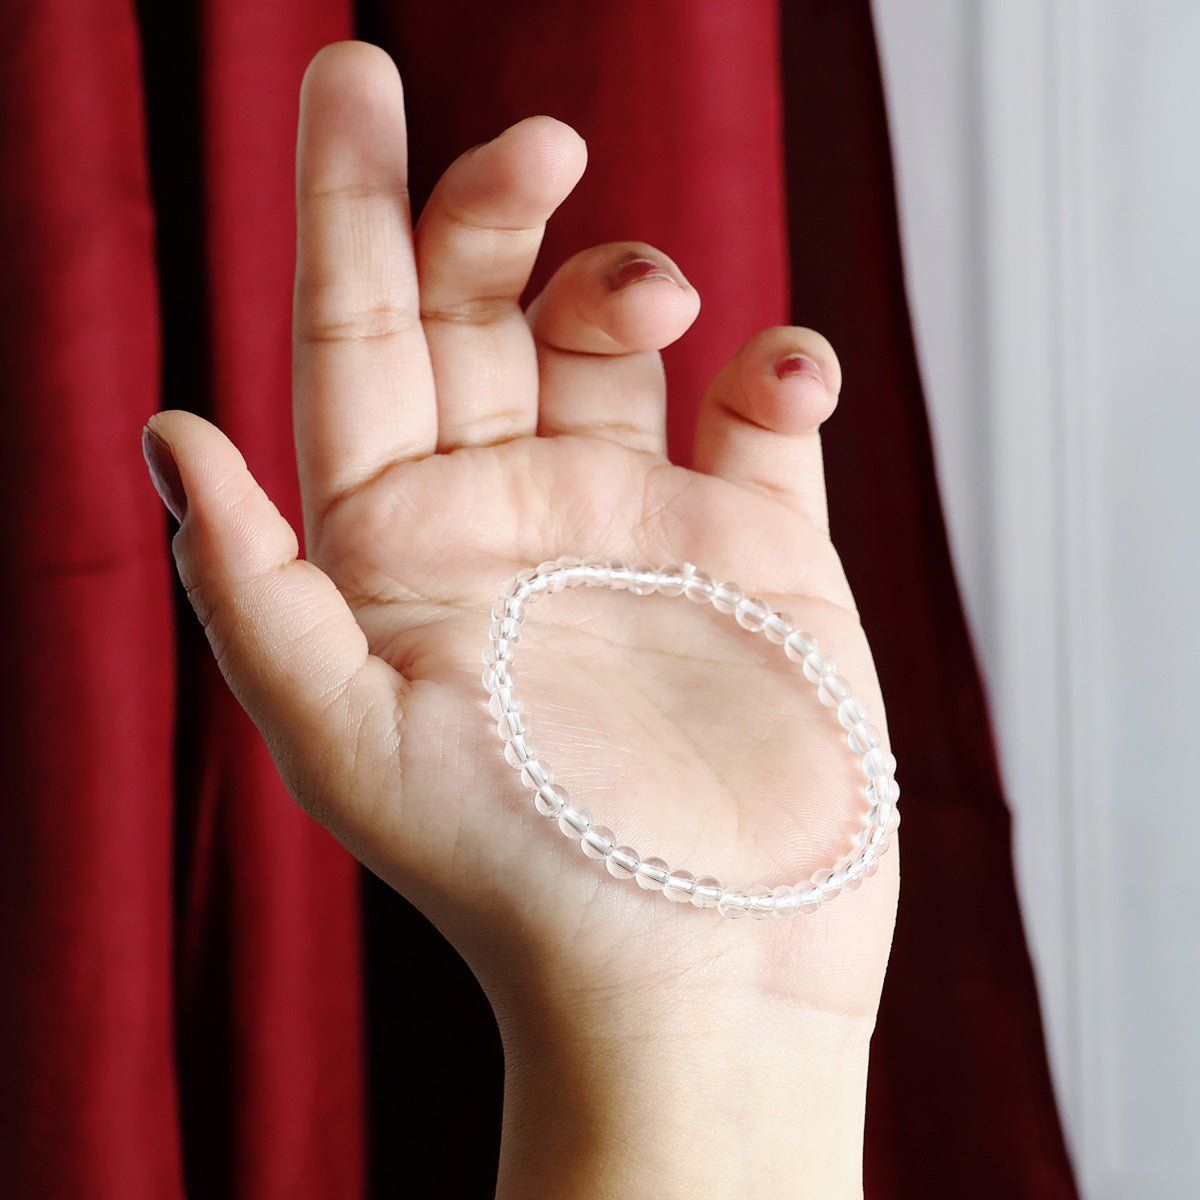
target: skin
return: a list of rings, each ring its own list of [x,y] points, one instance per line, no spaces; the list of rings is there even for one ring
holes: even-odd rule
[[[686,561],[743,585],[814,632],[885,728],[870,652],[827,527],[818,427],[835,409],[841,371],[830,345],[808,329],[771,328],[747,342],[713,380],[701,404],[692,471],[666,461],[664,380],[658,351],[685,333],[700,305],[677,265],[635,242],[592,248],[564,264],[526,314],[518,305],[548,219],[583,173],[587,151],[573,130],[545,116],[525,121],[455,161],[412,231],[407,200],[403,96],[392,62],[377,48],[346,42],[321,51],[304,78],[298,151],[298,257],[295,317],[295,429],[309,559],[297,559],[297,540],[222,433],[190,413],[161,412],[148,425],[152,469],[161,492],[174,471],[187,502],[173,545],[179,572],[230,686],[258,725],[293,796],[368,866],[420,907],[464,955],[492,1001],[506,1049],[506,1097],[499,1197],[860,1196],[866,1060],[889,949],[899,880],[895,849],[860,890],[796,921],[730,922],[609,878],[535,813],[486,716],[480,661],[498,585],[520,569],[567,553],[661,564]],[[840,857],[863,816],[862,775],[814,690],[776,648],[687,601],[580,589],[538,602],[521,646],[518,677],[537,743],[573,798],[642,852],[734,884],[795,882]],[[809,369],[780,376],[776,366],[799,354]]]

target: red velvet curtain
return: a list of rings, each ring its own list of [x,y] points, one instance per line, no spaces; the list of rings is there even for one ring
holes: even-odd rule
[[[200,0],[187,6],[110,0],[6,0],[0,55],[0,362],[7,436],[0,440],[2,674],[14,698],[0,732],[9,785],[3,797],[0,1049],[0,1177],[13,1197],[361,1197],[368,1163],[379,1196],[437,1177],[440,1195],[488,1195],[498,1132],[499,1061],[493,1028],[468,974],[411,909],[368,882],[364,957],[357,873],[347,857],[291,807],[253,730],[227,695],[170,578],[166,527],[137,450],[141,422],[162,404],[195,408],[229,430],[270,492],[296,517],[288,396],[292,149],[299,77],[313,50],[356,29],[393,52],[406,78],[418,198],[454,154],[535,110],[575,123],[588,140],[594,167],[547,237],[546,264],[595,241],[636,236],[675,256],[706,300],[696,331],[668,355],[674,452],[682,458],[702,381],[755,328],[793,319],[830,334],[846,368],[844,400],[827,436],[832,519],[880,664],[905,769],[905,883],[898,934],[874,1052],[868,1127],[869,1196],[1072,1198],[1075,1193],[1050,1090],[1033,982],[1013,891],[1008,832],[981,694],[947,555],[904,296],[879,72],[866,0],[602,0],[582,6],[534,0],[375,1],[350,12],[348,0]],[[442,1154],[438,1132],[453,1120],[455,1154]]]

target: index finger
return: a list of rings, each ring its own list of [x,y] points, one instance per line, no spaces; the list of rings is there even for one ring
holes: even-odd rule
[[[437,414],[433,377],[421,322],[407,183],[407,148],[402,85],[393,62],[381,49],[362,43],[346,42],[324,48],[311,62],[302,86],[297,156],[297,261],[294,310],[294,413],[299,471],[307,525],[319,523],[331,506],[393,463],[433,453],[437,440]]]

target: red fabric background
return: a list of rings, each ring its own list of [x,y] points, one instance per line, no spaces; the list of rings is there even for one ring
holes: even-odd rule
[[[364,1193],[364,1064],[375,1064],[373,1158],[377,1195],[438,1178],[441,1195],[484,1194],[494,1165],[497,1070],[494,1031],[466,974],[412,912],[370,888],[368,970],[361,969],[355,868],[288,803],[254,731],[229,699],[170,580],[166,527],[136,450],[141,421],[161,404],[196,408],[229,430],[284,511],[296,517],[288,393],[292,151],[298,81],[310,53],[354,24],[346,0],[201,0],[185,7],[112,0],[4,2],[0,50],[0,350],[7,431],[0,444],[2,675],[20,699],[0,727],[11,786],[3,797],[0,1061],[10,1064],[0,1100],[0,1176],[14,1197],[353,1197]],[[876,649],[904,764],[906,890],[874,1058],[868,1137],[869,1196],[1068,1198],[1075,1195],[1049,1087],[1033,983],[1013,892],[1007,825],[978,681],[949,565],[903,291],[882,99],[866,0],[645,0],[398,3],[361,4],[358,27],[393,50],[406,77],[418,198],[456,152],[538,109],[572,121],[587,137],[594,167],[547,237],[546,264],[597,241],[636,236],[675,256],[706,300],[696,331],[669,355],[673,448],[683,457],[702,383],[747,334],[790,315],[831,335],[847,372],[843,404],[826,437],[833,522]],[[364,1050],[363,979],[369,981],[370,1055]],[[458,1115],[453,1156],[436,1135]],[[468,1109],[456,1080],[467,1073],[478,1101]]]

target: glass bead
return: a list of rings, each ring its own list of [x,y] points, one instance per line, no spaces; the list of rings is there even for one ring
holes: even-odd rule
[[[513,768],[520,768],[525,762],[538,758],[536,747],[531,743],[527,741],[524,735],[518,735],[513,737],[506,742],[504,753],[506,759]]]
[[[783,643],[786,655],[792,661],[798,663],[804,663],[808,656],[817,650],[817,639],[811,634],[804,631],[793,629],[791,633],[787,635]]]
[[[553,782],[553,773],[536,760],[529,760],[521,768],[521,783],[530,790],[537,791],[548,784]]]
[[[543,581],[546,592],[550,594],[561,592],[566,585],[565,572],[557,561],[541,563],[537,569],[537,578]]]
[[[832,709],[838,707],[842,701],[849,697],[851,689],[847,680],[839,675],[831,675],[823,678],[818,688],[818,698],[824,706]]]
[[[534,801],[535,807],[541,815],[551,817],[557,817],[568,804],[568,793],[560,786],[549,782],[538,789]]]
[[[867,785],[867,800],[872,806],[882,804],[895,805],[900,795],[900,788],[897,782],[889,776],[880,776],[870,780]]]
[[[677,903],[682,903],[690,901],[695,887],[695,877],[691,872],[684,870],[673,870],[664,885],[664,894],[670,900]]]
[[[716,586],[712,577],[703,571],[694,570],[685,578],[683,593],[687,599],[697,603],[705,603],[709,601]]]
[[[633,580],[633,569],[620,560],[612,560],[609,564],[608,586],[616,590],[622,590],[628,588]]]
[[[640,860],[636,851],[627,846],[619,846],[612,850],[606,859],[606,866],[611,876],[620,879],[627,879],[633,877],[637,870]]]
[[[525,604],[510,597],[501,596],[494,605],[491,614],[494,622],[508,618],[523,624],[526,618]]]
[[[779,613],[770,613],[765,621],[763,631],[767,640],[774,644],[782,644],[795,628],[789,616]]]
[[[877,852],[870,848],[868,848],[862,859],[862,877],[866,879],[876,874],[879,868],[878,856]]]
[[[798,897],[798,911],[800,915],[811,915],[817,912],[821,906],[822,898],[820,891],[811,888],[802,892],[797,887]]]
[[[834,869],[825,868],[814,873],[811,877],[811,882],[817,888],[824,899],[832,899],[840,893],[841,887],[840,883],[832,883],[837,873]]]
[[[847,892],[853,892],[860,888],[864,878],[861,869],[848,874],[842,889]]]
[[[759,597],[748,597],[741,600],[737,605],[734,611],[735,619],[742,628],[754,633],[762,631],[767,619],[771,614],[769,607]]]
[[[748,915],[748,903],[747,898],[744,894],[725,892],[717,906],[719,914],[728,919],[742,919]]]
[[[581,838],[591,828],[592,818],[589,810],[568,805],[561,812],[558,817],[559,830],[565,835],[572,838]]]
[[[794,918],[799,912],[799,894],[794,887],[787,885],[780,885],[773,889],[772,894],[776,901],[775,916],[784,919]]]
[[[859,723],[850,730],[847,736],[848,745],[855,754],[862,756],[882,744],[882,734],[874,725]]]
[[[805,657],[803,664],[803,673],[810,682],[816,684],[826,677],[836,673],[836,664],[833,659],[822,655],[818,651],[814,650]]]
[[[595,558],[585,559],[582,565],[582,571],[585,585],[592,587],[602,586],[606,583],[609,572],[609,563],[605,560]]]
[[[612,852],[615,842],[615,836],[611,830],[606,827],[592,825],[581,838],[581,846],[584,853],[594,859],[602,859]]]
[[[773,897],[771,889],[762,884],[756,884],[746,889],[746,894],[748,901],[748,916],[754,920],[762,920],[772,915],[774,907],[772,901]]]
[[[640,861],[636,873],[636,882],[642,889],[657,891],[662,889],[671,872],[666,861],[658,857],[651,857]]]
[[[696,908],[707,909],[717,907],[723,895],[723,888],[719,880],[709,874],[695,879],[695,890],[691,898],[691,902]]]
[[[495,720],[499,721],[506,712],[515,712],[520,711],[520,704],[511,700],[511,689],[504,689],[508,694],[509,703],[505,705],[503,696],[494,691],[490,696],[488,704],[488,711]]]
[[[482,677],[484,687],[491,695],[503,688],[510,688],[514,685],[511,664],[507,663],[497,663],[489,661],[485,655],[485,661],[487,665]]]
[[[683,595],[685,575],[683,568],[676,565],[662,567],[658,573],[659,577],[656,586],[658,593],[665,596],[674,597]]]
[[[862,763],[863,772],[872,780],[882,777],[890,777],[895,770],[897,765],[894,756],[876,746],[863,756]]]
[[[506,740],[528,733],[522,712],[515,710],[511,710],[501,715],[497,723],[497,732],[501,739]]]
[[[516,601],[523,604],[530,591],[528,581],[532,576],[531,572],[524,572],[508,581],[505,585],[501,593],[502,598]]]
[[[494,641],[506,640],[515,645],[520,643],[523,623],[512,617],[508,616],[493,620],[490,630],[490,636]]]
[[[737,584],[730,582],[717,584],[711,598],[712,604],[720,613],[732,613],[744,597],[743,589]]]
[[[629,589],[636,596],[648,596],[655,592],[657,584],[657,573],[647,565],[639,565],[634,569]]]
[[[869,825],[887,831],[891,822],[895,809],[893,804],[885,801],[884,802],[872,804],[867,813],[867,821]]]
[[[864,723],[869,719],[870,713],[866,705],[854,697],[848,697],[842,701],[838,708],[837,716],[840,724],[848,731],[852,730],[856,725]]]
[[[516,648],[506,639],[497,639],[490,642],[488,647],[483,653],[483,662],[489,666],[510,663],[515,658]]]

